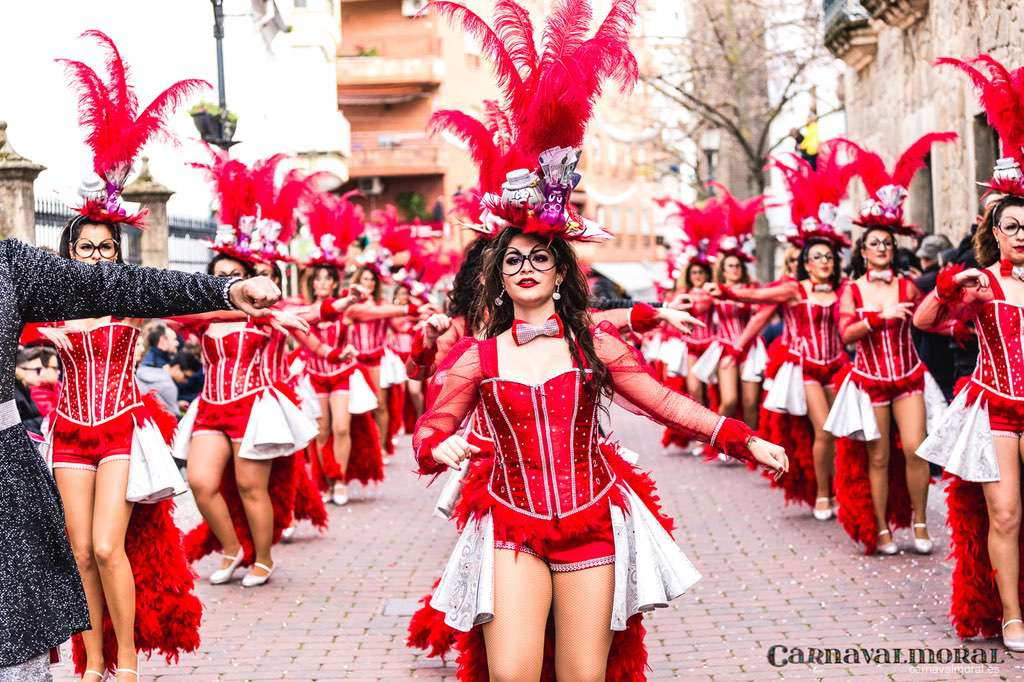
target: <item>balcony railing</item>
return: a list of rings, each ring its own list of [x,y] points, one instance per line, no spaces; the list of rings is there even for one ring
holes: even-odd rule
[[[350,177],[414,175],[440,173],[441,167],[439,142],[422,133],[366,132],[352,132],[352,152],[349,169]]]
[[[877,51],[877,33],[872,25],[869,12],[856,0],[823,0],[824,42],[829,51],[856,70],[862,69],[874,59]]]
[[[444,65],[441,55],[440,37],[433,35],[373,35],[361,36],[343,44],[337,60],[337,74],[339,87],[391,84],[402,84],[439,85],[444,75]]]
[[[861,0],[864,7],[870,14],[872,18],[877,19],[897,28],[906,29],[922,19],[927,15],[929,7],[929,0]]]

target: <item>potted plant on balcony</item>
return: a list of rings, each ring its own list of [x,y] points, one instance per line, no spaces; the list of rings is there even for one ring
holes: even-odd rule
[[[201,137],[206,142],[222,146],[230,146],[234,136],[239,116],[229,110],[222,110],[218,105],[207,102],[201,102],[190,109],[190,114]]]
[[[356,45],[355,48],[357,57],[376,57],[380,56],[379,51],[376,47],[369,47],[362,45]]]

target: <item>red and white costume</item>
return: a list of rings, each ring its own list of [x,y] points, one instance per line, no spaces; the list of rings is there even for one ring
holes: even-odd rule
[[[317,396],[323,398],[335,393],[350,392],[349,411],[353,414],[360,414],[371,411],[377,407],[377,400],[364,371],[357,360],[336,361],[313,353],[307,349],[303,352],[307,371],[313,388]],[[312,323],[309,332],[322,343],[334,347],[343,347],[349,340],[347,326],[340,318]]]
[[[602,446],[597,431],[598,404],[586,389],[587,369],[576,367],[535,386],[499,377],[496,339],[481,341],[465,337],[438,370],[445,379],[435,402],[417,424],[414,446],[422,473],[439,473],[444,469],[431,458],[432,448],[456,431],[459,425],[479,404],[487,434],[494,444],[494,456],[488,471],[470,477],[456,516],[465,528],[431,600],[433,608],[445,612],[448,625],[464,632],[492,617],[491,573],[495,548],[513,548],[540,556],[555,571],[573,571],[604,564],[616,565],[616,583],[611,630],[625,630],[631,616],[662,605],[686,591],[700,576],[663,527],[650,498],[641,499],[630,485],[638,474],[609,447]],[[720,417],[661,385],[649,371],[638,352],[623,342],[612,325],[605,321],[594,330],[595,350],[611,373],[612,383],[620,398],[645,415],[716,446],[741,459],[749,458],[745,446],[749,431],[741,422]]]

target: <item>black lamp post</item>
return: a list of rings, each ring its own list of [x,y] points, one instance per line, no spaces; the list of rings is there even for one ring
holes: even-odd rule
[[[239,141],[233,140],[236,122],[230,119],[226,103],[223,46],[224,29],[223,22],[223,0],[211,0],[214,14],[214,36],[216,45],[219,105],[217,114],[200,109],[192,114],[194,122],[203,140],[226,150]]]

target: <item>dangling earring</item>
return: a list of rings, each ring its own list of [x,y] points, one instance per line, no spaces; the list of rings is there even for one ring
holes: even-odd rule
[[[554,292],[552,298],[556,301],[560,300],[561,299],[560,288],[560,283],[558,283]]]
[[[505,293],[504,288],[494,300],[495,305],[499,307],[503,305],[504,300],[503,299],[503,294]]]

